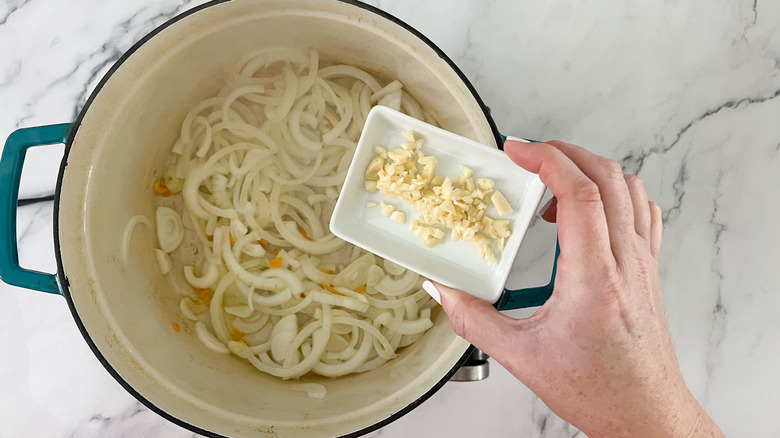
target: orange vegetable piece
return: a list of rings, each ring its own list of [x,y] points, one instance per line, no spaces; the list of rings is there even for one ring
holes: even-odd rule
[[[232,247],[235,243],[235,240],[233,236],[231,235],[229,235],[230,246],[231,245]]]
[[[311,241],[313,239],[311,239],[303,228],[299,226],[298,229],[298,230],[302,235],[304,238]]]
[[[272,252],[274,255],[278,255],[280,251],[280,248],[277,248],[272,251]]]
[[[366,290],[366,285],[360,285],[354,290],[359,293],[364,293]]]
[[[331,274],[334,272],[329,269],[322,267],[320,267],[317,269],[326,274]]]
[[[195,288],[195,292],[198,297],[201,301],[202,302],[206,302],[210,301],[211,297],[212,297],[213,293],[210,288]]]
[[[244,334],[244,333],[234,328],[233,327],[230,331],[230,337],[235,341],[239,341],[243,338]]]
[[[282,257],[275,257],[277,258],[270,259],[268,263],[269,267],[272,268],[281,268],[283,263],[283,261]]]
[[[269,242],[268,241],[264,239],[260,239],[259,241],[260,245],[264,248],[268,246]]]
[[[180,327],[178,323],[174,322],[172,323],[172,327],[175,332],[179,332],[180,331]]]
[[[153,183],[153,192],[158,195],[165,197],[171,196],[172,193],[170,191],[167,187],[165,183],[163,178],[160,178]]]
[[[332,287],[332,286],[325,282],[322,282],[321,284],[324,289],[331,293],[338,295],[343,295]]]

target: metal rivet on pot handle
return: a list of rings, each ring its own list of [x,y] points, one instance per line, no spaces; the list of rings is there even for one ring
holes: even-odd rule
[[[0,161],[0,279],[7,283],[12,285],[54,294],[61,294],[56,274],[50,274],[22,268],[19,264],[16,234],[18,193],[23,165],[27,150],[31,147],[53,144],[65,143],[71,128],[72,124],[59,124],[19,129],[15,131],[7,138]]]

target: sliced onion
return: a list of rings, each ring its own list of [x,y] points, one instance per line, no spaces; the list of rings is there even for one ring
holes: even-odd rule
[[[269,315],[285,316],[290,314],[297,313],[310,306],[314,298],[313,294],[310,294],[297,304],[290,307],[286,308],[279,309],[274,307],[262,305],[255,300],[255,304],[257,304],[261,311]],[[287,299],[288,302],[291,296],[291,295]]]
[[[333,280],[336,274],[328,274],[322,271],[313,264],[310,257],[304,256],[300,258],[301,267],[304,273],[308,278],[317,283],[335,283]]]
[[[189,265],[184,266],[183,271],[185,279],[189,284],[195,288],[199,288],[204,289],[212,287],[219,279],[219,272],[217,267],[215,264],[207,263],[205,272],[199,277],[195,275],[194,268],[193,266]]]
[[[180,310],[185,317],[189,319],[194,321],[198,321],[198,319],[194,312],[188,303],[193,301],[188,297],[184,297],[180,300],[180,304],[179,306]]]
[[[196,334],[200,341],[208,348],[217,353],[224,354],[229,354],[230,352],[227,347],[216,338],[202,322],[199,321],[195,323],[195,328]]]
[[[325,78],[344,76],[350,76],[358,79],[363,82],[374,92],[378,91],[381,87],[380,83],[373,77],[364,71],[352,66],[344,65],[335,65],[320,69],[319,74],[320,77]]]
[[[290,385],[290,389],[297,391],[301,391],[306,392],[307,396],[311,398],[318,399],[324,399],[327,394],[327,390],[323,385],[316,383],[301,383],[297,384]]]
[[[172,263],[171,258],[168,253],[159,249],[155,248],[154,249],[157,263],[159,268],[162,275],[164,275],[171,271],[172,267]]]
[[[258,307],[273,307],[278,306],[290,300],[293,295],[288,287],[280,292],[273,294],[269,296],[265,296],[255,293],[251,296],[253,304]]]
[[[388,260],[383,260],[383,266],[385,270],[388,274],[397,276],[403,274],[406,270],[405,268],[392,262]]]
[[[320,292],[318,291],[313,293],[315,302],[342,307],[360,312],[364,312],[368,310],[369,306],[368,302],[362,302],[349,297],[335,295],[327,292]]]
[[[173,160],[165,177],[181,183],[181,203],[174,196],[172,205],[183,205],[183,219],[158,209],[157,230],[161,271],[165,271],[168,253],[181,245],[184,226],[199,243],[200,275],[193,264],[181,266],[186,282],[195,288],[215,290],[211,299],[196,303],[187,295],[179,300],[182,316],[195,322],[196,337],[210,349],[223,354],[231,352],[266,373],[285,379],[296,379],[309,372],[331,377],[374,369],[396,356],[396,349],[417,340],[431,324],[430,309],[435,304],[420,287],[420,277],[355,247],[343,248],[345,243],[329,232],[328,222],[353,155],[366,116],[374,102],[401,109],[430,121],[430,117],[397,80],[384,84],[357,67],[336,64],[321,68],[317,50],[276,49],[261,49],[241,59],[226,79],[227,86],[216,96],[198,103],[186,116],[172,150]],[[137,223],[150,223],[141,216],[127,223],[122,247],[125,261],[130,234]],[[306,383],[298,388],[311,396],[325,397],[324,386]],[[242,333],[240,342],[233,339],[232,329]]]
[[[375,266],[375,258],[373,254],[366,252],[366,253],[351,263],[334,277],[333,282],[334,285],[343,286],[350,289],[354,289],[367,283],[369,270],[373,266]]]
[[[253,310],[248,307],[250,306],[244,305],[238,305],[236,306],[225,306],[224,311],[229,314],[241,318],[248,318],[253,314]]]
[[[290,314],[280,319],[273,328],[271,335],[271,356],[277,363],[281,363],[288,353],[289,348],[296,337],[298,333],[298,323],[296,315]]]
[[[377,104],[388,107],[397,111],[401,111],[401,106],[402,92],[398,91],[387,95],[382,98]]]
[[[361,345],[355,354],[347,361],[337,364],[327,364],[320,362],[314,365],[313,371],[321,375],[328,377],[337,377],[352,373],[367,360],[372,350],[372,339],[368,334],[364,334]]]
[[[391,276],[386,276],[376,284],[376,289],[387,296],[394,297],[399,296],[411,290],[417,283],[419,279],[419,275],[418,275],[412,271],[407,271],[399,278],[394,280]]]
[[[128,255],[130,239],[133,231],[138,224],[143,224],[147,226],[150,230],[153,228],[152,224],[146,216],[140,215],[135,215],[129,219],[125,226],[123,233],[122,244],[122,255],[125,265],[128,261],[129,255]]]
[[[236,319],[232,321],[233,327],[242,332],[246,334],[252,334],[257,332],[266,327],[271,316],[267,314],[264,314],[255,320],[251,321],[246,321],[243,319]],[[270,329],[269,332],[270,335]]]
[[[267,290],[279,290],[283,288],[284,282],[280,280],[278,275],[271,279],[272,274],[268,274],[267,271],[262,274],[255,274],[250,272],[243,268],[233,256],[232,251],[230,251],[230,244],[229,239],[222,243],[222,257],[228,270],[237,276],[239,280],[258,289]]]
[[[373,102],[378,102],[384,97],[391,94],[402,91],[403,85],[399,80],[394,80],[382,88],[371,95],[370,100]]]

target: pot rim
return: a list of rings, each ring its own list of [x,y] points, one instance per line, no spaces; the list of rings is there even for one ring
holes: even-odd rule
[[[93,353],[108,372],[124,389],[145,406],[168,421],[196,433],[210,437],[225,437],[175,417],[143,396],[115,370],[93,341],[78,313],[71,295],[69,281],[65,272],[61,254],[59,230],[59,212],[62,183],[70,152],[76,135],[86,113],[94,100],[105,84],[127,59],[149,40],[170,26],[202,10],[219,4],[226,3],[233,0],[211,0],[203,4],[199,5],[180,13],[154,29],[130,47],[111,67],[101,79],[89,96],[73,123],[65,144],[64,154],[60,166],[55,190],[53,224],[55,257],[57,264],[57,274],[62,294],[65,298],[76,325]],[[398,18],[380,9],[357,0],[332,0],[360,8],[375,14],[396,24],[419,39],[432,49],[452,70],[467,88],[481,109],[498,146],[502,144],[502,138],[488,108],[483,101],[472,84],[452,60],[433,42],[410,25]],[[433,386],[416,400],[382,420],[340,437],[358,437],[388,425],[411,411],[436,393],[457,371],[475,349],[474,345],[469,345],[453,367]]]

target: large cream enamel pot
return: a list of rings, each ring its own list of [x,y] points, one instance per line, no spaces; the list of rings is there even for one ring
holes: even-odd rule
[[[435,325],[421,340],[401,351],[399,357],[373,371],[334,379],[307,377],[302,380],[321,382],[327,387],[327,398],[318,401],[290,388],[291,382],[264,375],[237,357],[215,354],[202,345],[184,322],[180,333],[171,329],[172,321],[181,321],[175,284],[161,274],[149,249],[152,241],[148,233],[133,239],[127,264],[122,259],[122,233],[127,220],[138,213],[152,218],[156,205],[150,183],[161,174],[183,118],[193,105],[218,91],[224,72],[244,55],[263,47],[315,47],[322,58],[356,65],[388,78],[397,78],[434,115],[442,127],[495,147],[499,137],[487,110],[466,78],[436,46],[410,27],[377,9],[352,0],[236,0],[210,2],[175,18],[147,36],[120,59],[98,86],[74,123],[13,134],[8,143],[46,144],[45,130],[60,132],[66,145],[55,201],[55,242],[59,271],[53,275],[17,271],[15,247],[9,260],[2,260],[5,282],[63,294],[82,333],[99,360],[124,387],[148,407],[173,422],[204,435],[245,437],[332,436],[358,436],[393,421],[421,403],[449,379],[471,346],[452,332],[444,312],[435,312]],[[13,157],[8,145],[3,166],[10,160],[23,161],[25,148],[20,148]],[[5,203],[17,202],[13,189]]]

